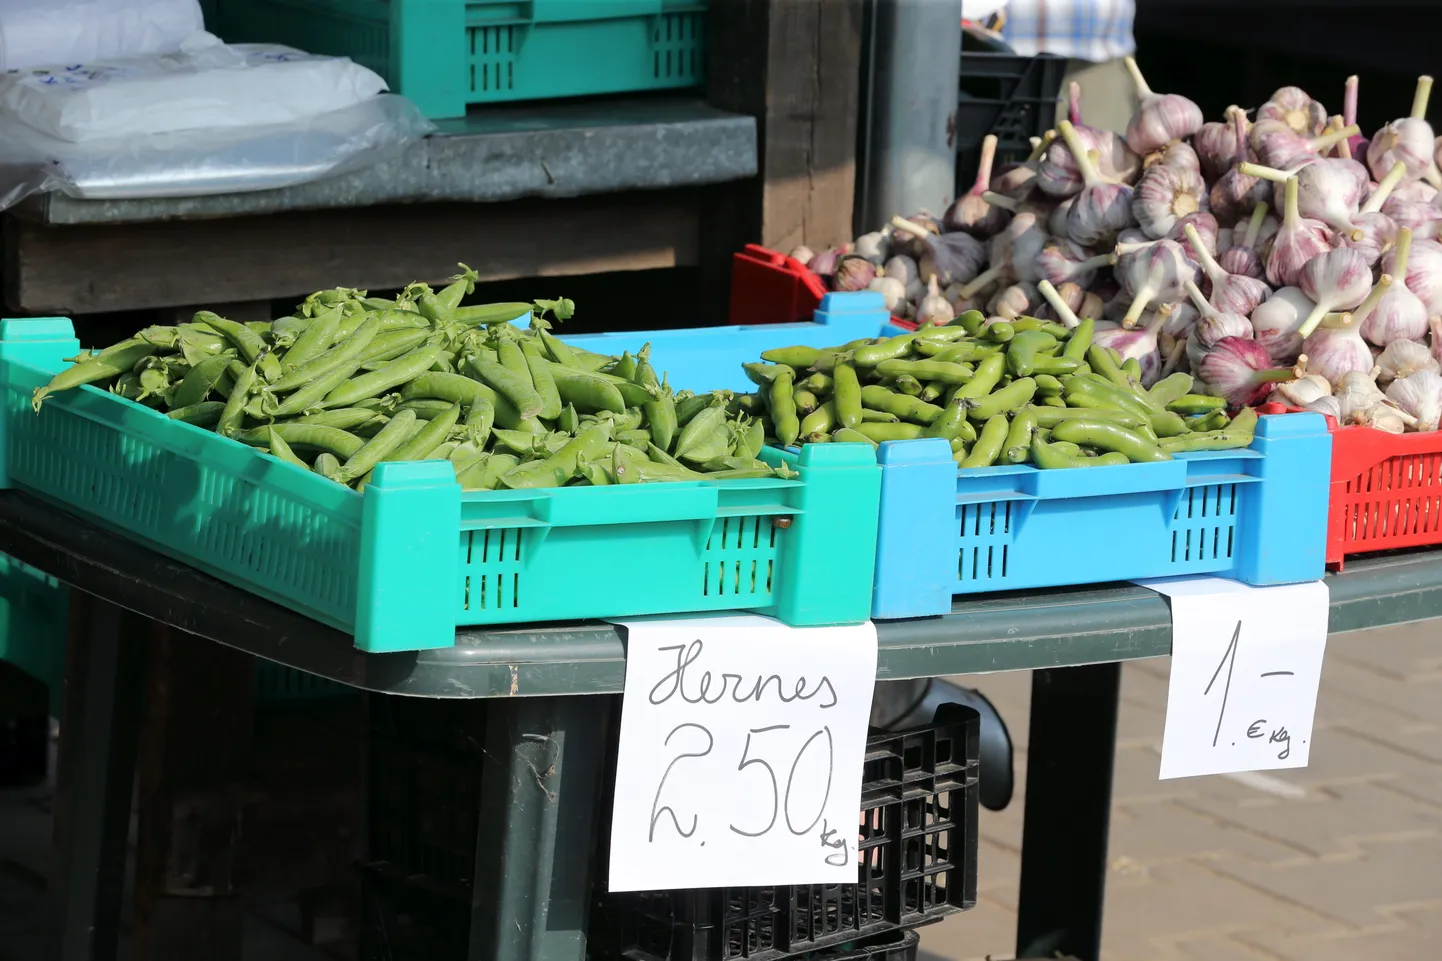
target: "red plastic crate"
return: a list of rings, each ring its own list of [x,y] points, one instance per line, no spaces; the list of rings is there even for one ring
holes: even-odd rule
[[[1333,442],[1326,559],[1329,566],[1341,571],[1346,556],[1386,550],[1442,544],[1442,432],[1393,434],[1365,426],[1341,426],[1328,416]],[[1258,409],[1263,413],[1277,413],[1296,409],[1270,403]]]
[[[757,244],[748,244],[741,252],[733,255],[733,272],[730,296],[729,323],[733,325],[748,325],[802,322],[810,320],[828,290],[823,279],[795,259]],[[892,323],[905,329],[915,329],[915,323],[892,317]]]

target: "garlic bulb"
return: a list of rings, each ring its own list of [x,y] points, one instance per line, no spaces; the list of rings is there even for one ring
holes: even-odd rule
[[[1305,338],[1315,329],[1324,314],[1332,311],[1357,309],[1373,290],[1371,269],[1361,254],[1346,247],[1341,247],[1316,256],[1304,264],[1299,272],[1297,284],[1314,303],[1313,310],[1304,320],[1299,332]]]
[[[1060,322],[1068,328],[1075,328],[1080,321],[1066,296],[1048,281],[1044,279],[1037,284],[1039,294],[1043,297]],[[1062,285],[1066,287],[1074,285]]]
[[[1219,311],[1250,315],[1256,307],[1271,295],[1271,288],[1261,281],[1253,278],[1227,273],[1222,267],[1205,249],[1192,225],[1187,225],[1186,229],[1191,249],[1211,286],[1210,300]]]
[[[1416,419],[1388,404],[1376,404],[1361,414],[1355,421],[1358,424],[1394,434],[1403,434],[1408,427],[1416,424]]]
[[[1308,358],[1308,368],[1336,385],[1349,373],[1372,370],[1373,359],[1370,347],[1360,335],[1358,318],[1350,313],[1326,315],[1304,341],[1303,350]],[[1389,275],[1384,275],[1374,290],[1383,289],[1392,282]]]
[[[1434,370],[1421,370],[1396,380],[1386,389],[1386,397],[1404,412],[1416,419],[1415,429],[1420,432],[1436,431],[1442,421],[1442,375]]]
[[[1314,258],[1331,250],[1329,231],[1321,222],[1301,217],[1298,208],[1298,183],[1295,176],[1287,179],[1285,190],[1285,209],[1282,223],[1264,260],[1267,279],[1275,286],[1288,286],[1297,284],[1303,267]]]
[[[1315,305],[1298,287],[1283,287],[1274,292],[1265,302],[1257,306],[1251,313],[1255,339],[1267,349],[1275,363],[1294,363],[1302,352],[1302,337],[1297,333],[1304,319],[1311,313]]]
[[[1124,63],[1137,89],[1139,105],[1127,129],[1126,138],[1128,146],[1137,154],[1144,155],[1164,146],[1170,142],[1190,137],[1203,125],[1202,111],[1195,103],[1178,94],[1155,94],[1147,84],[1133,58],[1126,57]]]
[[[1277,390],[1287,402],[1295,406],[1304,407],[1320,398],[1332,396],[1332,386],[1326,379],[1315,373],[1307,373],[1296,380],[1278,385]]]
[[[1274,194],[1281,193],[1276,199],[1285,202],[1285,186],[1289,177],[1297,178],[1298,210],[1302,217],[1320,221],[1337,231],[1354,231],[1353,218],[1357,214],[1370,182],[1366,167],[1354,161],[1323,157],[1290,172],[1251,163],[1240,165],[1243,172],[1279,184]]]
[[[1024,212],[1016,214],[1005,228],[991,239],[989,247],[990,266],[964,285],[961,292],[963,297],[971,297],[993,282],[1007,277],[1035,282],[1041,278],[1035,261],[1049,238],[1036,214]]]
[[[1409,228],[1417,239],[1437,239],[1442,223],[1442,211],[1429,202],[1407,199],[1395,193],[1382,204],[1382,213],[1392,219],[1398,226]]]
[[[1043,278],[1058,286],[1070,281],[1084,287],[1090,286],[1098,269],[1115,265],[1118,255],[1111,253],[1089,257],[1086,251],[1076,244],[1063,238],[1054,238],[1036,257],[1037,272]]]
[[[854,254],[864,258],[875,266],[879,267],[884,264],[889,255],[890,244],[887,237],[880,232],[871,232],[856,238],[854,248]]]
[[[815,252],[810,248],[802,245],[793,249],[788,256],[792,259],[797,261],[803,266],[807,266],[813,261],[816,256]]]
[[[916,315],[917,326],[942,326],[951,322],[956,316],[950,302],[941,296],[935,276],[928,281],[928,292],[918,305]]]
[[[1063,121],[1058,124],[1059,132],[1074,154],[1085,185],[1076,196],[1067,218],[1067,234],[1080,245],[1091,247],[1113,240],[1118,232],[1131,223],[1132,190],[1125,185],[1108,180],[1098,170],[1092,156],[1086,152],[1070,122]]]
[[[1321,134],[1327,125],[1328,116],[1324,106],[1298,87],[1286,86],[1274,92],[1270,100],[1257,109],[1257,121],[1272,120],[1281,121],[1299,135],[1313,137]]]
[[[1224,337],[1234,337],[1252,340],[1254,333],[1252,324],[1244,315],[1218,312],[1205,298],[1196,284],[1189,280],[1185,285],[1188,294],[1200,317],[1192,326],[1186,340],[1186,355],[1192,368],[1196,370],[1205,353]]]
[[[951,205],[943,215],[942,222],[943,229],[948,232],[962,231],[982,239],[989,238],[1004,227],[1009,216],[1008,212],[987,202],[983,195],[989,191],[996,149],[998,141],[995,135],[989,134],[983,139],[977,175],[971,188]]]
[[[1145,249],[1120,259],[1114,273],[1131,302],[1122,320],[1123,326],[1129,328],[1135,325],[1143,312],[1151,305],[1177,303],[1185,294],[1185,282],[1195,280],[1196,270],[1179,244],[1169,240],[1160,240]]]
[[[1367,162],[1376,177],[1380,177],[1398,161],[1406,167],[1407,179],[1418,179],[1433,170],[1434,137],[1432,129],[1425,119],[1432,83],[1431,76],[1423,76],[1418,79],[1411,115],[1383,126],[1373,137],[1367,151]]]
[[[1265,202],[1260,202],[1256,207],[1240,240],[1236,239],[1238,228],[1234,228],[1233,235],[1235,241],[1233,245],[1219,255],[1218,260],[1220,267],[1228,273],[1239,275],[1259,280],[1264,276],[1264,268],[1257,247],[1258,233],[1269,208]]]
[[[925,252],[918,262],[919,275],[924,278],[934,275],[942,285],[969,281],[976,277],[985,263],[987,254],[985,245],[970,234],[959,232],[944,234],[934,233],[912,220],[894,217],[891,223],[899,232],[919,238]]]
[[[1106,177],[1125,183],[1132,183],[1141,169],[1142,159],[1130,149],[1123,138],[1110,130],[1087,126],[1082,121],[1080,84],[1074,81],[1069,86],[1069,119],[1084,143],[1098,154],[1097,166]]]
[[[1404,283],[1392,284],[1374,308],[1362,321],[1361,334],[1370,343],[1384,348],[1395,341],[1423,340],[1428,332],[1428,314],[1426,306]],[[1410,231],[1403,227],[1399,232],[1396,249],[1392,261],[1392,269],[1397,272],[1395,276],[1406,276],[1412,242]]]
[[[840,259],[832,276],[831,287],[834,291],[850,292],[866,290],[877,275],[877,269],[870,259],[858,254],[849,254]]]
[[[1261,164],[1284,170],[1291,170],[1321,157],[1334,146],[1359,132],[1355,126],[1327,132],[1318,136],[1308,137],[1299,135],[1284,122],[1275,120],[1267,120],[1254,123],[1249,134],[1249,144]]]
[[[1418,371],[1425,370],[1437,371],[1442,369],[1425,344],[1416,341],[1399,339],[1390,342],[1375,361],[1379,371],[1379,381],[1389,381],[1408,376]]]
[[[1143,231],[1151,238],[1158,239],[1168,236],[1178,218],[1203,210],[1207,202],[1207,186],[1198,171],[1160,163],[1146,168],[1134,189],[1131,205],[1131,213]]]
[[[1199,263],[1203,255],[1192,246],[1192,242],[1187,233],[1189,227],[1198,235],[1206,253],[1215,256],[1220,242],[1221,231],[1225,229],[1219,227],[1215,218],[1207,211],[1199,211],[1177,219],[1166,237],[1181,244],[1188,258]]]
[[[1335,396],[1328,395],[1324,397],[1320,397],[1310,403],[1297,405],[1310,412],[1315,412],[1332,418],[1340,423],[1342,419],[1340,404]]]
[[[1395,276],[1411,290],[1423,303],[1429,316],[1442,314],[1442,242],[1414,239],[1411,243],[1405,265],[1405,275],[1397,268],[1399,251],[1395,249],[1384,254],[1380,262],[1382,270]]]
[[[915,260],[906,255],[896,255],[887,260],[881,272],[885,277],[894,279],[900,282],[904,287],[919,279],[918,266]]]
[[[808,263],[807,267],[811,272],[821,276],[830,276],[834,271],[841,256],[850,251],[850,244],[839,247],[829,249],[815,255]]]
[[[1230,407],[1250,406],[1261,402],[1271,393],[1277,383],[1293,380],[1299,375],[1295,368],[1271,368],[1272,361],[1266,350],[1254,341],[1233,337],[1225,337],[1218,341],[1204,356],[1194,372],[1207,387],[1210,394],[1226,399]]]
[[[888,312],[895,315],[899,306],[906,302],[906,288],[904,282],[890,276],[878,276],[868,286],[869,290],[881,293]]]
[[[1019,282],[1000,291],[988,305],[988,313],[1008,321],[1014,320],[1018,317],[1028,313],[1032,307],[1039,299],[1038,291],[1035,285],[1025,282]]]
[[[1246,159],[1245,115],[1238,106],[1232,105],[1227,108],[1224,121],[1205,122],[1194,136],[1192,144],[1199,161],[1201,171],[1208,182],[1214,182],[1239,161],[1238,153],[1241,149],[1241,161]],[[1234,120],[1234,112],[1242,114],[1242,125],[1240,129]]]
[[[1095,329],[1093,343],[1117,351],[1123,361],[1136,358],[1142,370],[1141,384],[1148,387],[1160,378],[1162,361],[1158,348],[1158,332],[1170,313],[1172,305],[1166,304],[1157,310],[1146,325],[1130,329],[1125,328]]]

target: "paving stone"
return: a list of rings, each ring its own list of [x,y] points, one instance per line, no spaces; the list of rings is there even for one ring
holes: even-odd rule
[[[1212,866],[1216,871],[1256,890],[1310,909],[1356,930],[1400,924],[1387,910],[1442,898],[1442,836],[1385,842],[1375,841],[1359,843],[1357,856],[1323,863],[1304,863],[1267,867],[1256,863],[1220,862]]]
[[[1329,657],[1323,662],[1323,688],[1337,691],[1337,696],[1369,703],[1419,721],[1430,722],[1442,722],[1442,680],[1431,678],[1402,682],[1360,667],[1352,660]]]
[[[1438,629],[1435,622],[1419,622],[1333,636],[1328,641],[1328,656],[1344,659],[1372,672],[1397,681],[1408,682],[1430,673],[1437,674],[1436,680],[1442,680],[1442,659],[1438,647]]]
[[[1016,916],[1013,910],[982,898],[975,908],[920,929],[921,941],[918,961],[985,961],[988,957],[1010,958],[1015,954]]]
[[[1225,859],[1253,860],[1269,863],[1294,860],[1300,856],[1296,850],[1171,801],[1127,802],[1114,806],[1110,840],[1110,856],[1113,861],[1124,858],[1145,865],[1188,859],[1211,861]]]
[[[1175,952],[1175,956],[1184,961],[1276,961],[1271,955],[1263,953],[1231,938],[1221,937],[1207,937],[1198,939],[1186,939],[1169,944],[1159,953],[1157,961],[1168,951]]]
[[[996,842],[987,837],[980,837],[978,841],[978,892],[987,892],[1003,889],[1014,890],[1018,886],[1020,875],[1019,835],[1008,844]]]
[[[1319,939],[1276,938],[1265,932],[1248,932],[1238,935],[1238,940],[1264,951],[1268,961],[1436,961],[1438,954],[1437,942],[1403,929],[1387,931],[1376,931],[1353,934],[1349,936]]]

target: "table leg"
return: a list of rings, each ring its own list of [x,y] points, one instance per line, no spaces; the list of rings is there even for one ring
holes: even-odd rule
[[[64,735],[59,751],[54,802],[52,862],[48,891],[52,938],[48,955],[51,961],[112,961],[117,955],[131,797],[133,787],[144,674],[144,620],[94,596],[72,590],[61,729]]]
[[[1053,957],[1058,953],[1086,961],[1099,961],[1120,679],[1120,664],[1108,664],[1035,671],[1033,675],[1017,938],[1017,958]]]
[[[619,698],[596,696],[497,699],[490,702],[486,726],[486,766],[482,784],[469,958],[476,961],[583,961],[585,951],[595,834],[610,721]]]
[[[244,907],[235,878],[236,850],[244,839],[245,808],[253,802],[252,755],[254,728],[254,660],[251,655],[158,623],[151,628],[145,714],[142,729],[137,798],[138,830],[135,891],[136,909],[132,961],[240,961],[244,930]]]

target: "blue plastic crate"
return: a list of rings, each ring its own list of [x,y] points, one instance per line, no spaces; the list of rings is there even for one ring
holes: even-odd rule
[[[1323,575],[1331,438],[1319,414],[1262,416],[1254,445],[1246,450],[1185,454],[1170,462],[1044,472],[1028,465],[960,470],[945,442],[931,439],[882,443],[877,456],[883,472],[872,616],[881,619],[937,615],[950,611],[953,595],[1189,574],[1216,574],[1259,586],[1315,580]],[[811,323],[587,335],[564,339],[598,353],[634,352],[647,342],[675,388],[754,390],[739,366],[769,348],[797,344],[824,348],[867,336],[890,336],[904,331],[892,325],[879,293],[827,293]]]
[[[47,574],[5,554],[0,554],[0,658],[46,684],[49,692],[52,716],[58,716],[63,680],[67,632],[68,586]]]

